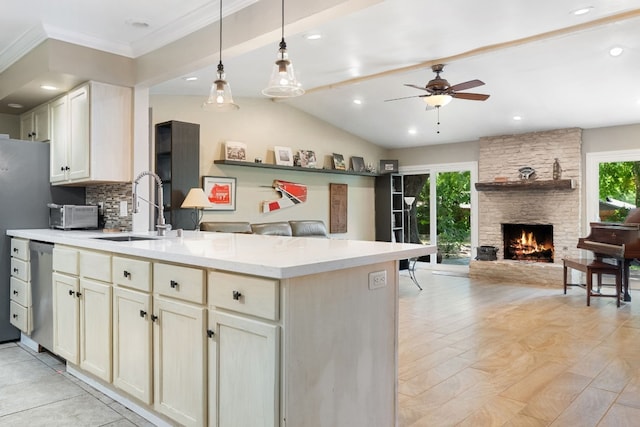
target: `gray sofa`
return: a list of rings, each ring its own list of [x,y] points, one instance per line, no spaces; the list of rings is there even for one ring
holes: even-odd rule
[[[207,221],[200,223],[200,231],[239,233],[284,236],[305,237],[329,237],[326,227],[323,221],[319,220],[293,220],[287,221],[261,223],[237,222]]]

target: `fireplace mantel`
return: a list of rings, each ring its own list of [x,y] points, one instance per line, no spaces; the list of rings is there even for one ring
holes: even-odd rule
[[[563,179],[559,180],[525,180],[501,182],[479,182],[475,184],[476,191],[534,191],[557,190],[571,190],[575,189],[575,184],[573,179]]]

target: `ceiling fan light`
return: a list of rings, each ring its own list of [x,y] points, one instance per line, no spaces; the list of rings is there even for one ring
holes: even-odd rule
[[[423,97],[424,102],[432,107],[441,107],[447,105],[450,101],[451,103],[452,98],[451,96],[446,94],[441,94],[443,95],[434,95]]]
[[[223,68],[220,63],[217,75],[219,77],[212,83],[208,99],[203,103],[202,108],[206,111],[217,111],[221,112],[238,110],[239,106],[234,103],[230,87],[226,80]]]
[[[296,78],[292,63],[288,58],[288,54],[285,47],[281,48],[278,53],[278,57],[274,64],[268,86],[262,90],[263,95],[274,98],[284,98],[300,96],[305,93],[301,84]]]

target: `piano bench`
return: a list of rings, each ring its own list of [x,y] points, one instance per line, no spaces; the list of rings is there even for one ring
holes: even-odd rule
[[[567,294],[567,286],[578,286],[586,289],[587,297],[587,306],[590,306],[590,301],[591,297],[611,297],[616,298],[616,303],[619,308],[622,291],[622,268],[619,266],[592,259],[582,258],[565,258],[563,261],[563,270],[564,294]],[[606,274],[615,276],[615,294],[603,294],[599,292],[602,284],[602,275]],[[586,284],[572,284],[567,281],[568,268],[577,270],[586,274]],[[593,293],[593,275],[598,274],[598,292]]]

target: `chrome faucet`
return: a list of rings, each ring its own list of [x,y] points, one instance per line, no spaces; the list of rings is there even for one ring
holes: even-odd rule
[[[138,200],[137,187],[141,178],[148,175],[155,179],[157,187],[157,191],[156,204],[152,203],[152,202],[141,197],[139,198],[158,209],[157,210],[157,219],[156,228],[158,232],[158,236],[165,236],[167,231],[171,231],[171,224],[165,224],[164,214],[163,193],[162,181],[156,173],[149,171],[142,171],[137,177],[134,182],[133,197],[133,213],[138,213]]]

